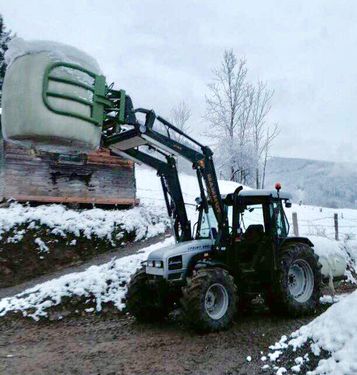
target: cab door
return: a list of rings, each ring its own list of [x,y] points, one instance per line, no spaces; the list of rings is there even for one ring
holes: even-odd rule
[[[265,202],[253,203],[245,205],[240,209],[233,210],[233,215],[238,215],[238,217],[233,218],[232,241],[232,245],[230,253],[228,257],[234,261],[234,267],[237,269],[247,270],[247,272],[255,272],[259,259],[268,249],[270,241],[270,231],[269,220],[267,220],[267,211],[269,213],[268,207]]]

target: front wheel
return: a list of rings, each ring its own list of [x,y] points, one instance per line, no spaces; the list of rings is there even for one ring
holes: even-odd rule
[[[237,292],[233,278],[225,269],[218,268],[200,270],[191,278],[187,279],[187,285],[182,289],[183,295],[181,302],[183,309],[185,320],[191,327],[198,331],[204,332],[213,331],[219,331],[228,328],[232,321],[236,311],[237,297]]]
[[[266,299],[271,311],[278,314],[283,314],[293,316],[301,316],[313,313],[318,309],[321,292],[321,266],[318,261],[318,257],[314,252],[312,248],[305,244],[297,243],[293,243],[282,249],[278,265],[278,269],[272,284],[267,291]]]
[[[165,292],[160,290],[159,286],[150,285],[149,280],[144,268],[140,268],[132,277],[128,285],[128,290],[126,296],[126,310],[139,321],[144,322],[150,322],[162,320],[168,315],[168,305],[165,300]]]

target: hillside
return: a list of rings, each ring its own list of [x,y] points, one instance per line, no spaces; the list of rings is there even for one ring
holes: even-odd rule
[[[322,161],[290,158],[274,157],[269,160],[267,167],[266,182],[265,187],[273,186],[278,181],[282,183],[284,190],[290,191],[293,195],[293,200],[297,202],[301,201],[305,204],[336,208],[356,208],[357,196],[357,186],[355,182],[357,179],[357,165],[350,163],[337,163]]]

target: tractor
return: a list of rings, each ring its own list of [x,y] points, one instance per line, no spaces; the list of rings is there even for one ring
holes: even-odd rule
[[[262,296],[271,311],[277,314],[297,317],[315,312],[319,303],[321,279],[321,267],[310,240],[303,237],[288,237],[289,224],[284,211],[284,206],[290,207],[290,195],[278,191],[260,190],[239,190],[222,198],[228,218],[229,230],[229,243],[223,248],[214,246],[218,233],[218,225],[210,205],[207,213],[200,202],[198,205],[198,221],[195,227],[194,239],[151,252],[147,260],[133,276],[128,286],[127,301],[128,311],[141,321],[150,321],[164,318],[179,303],[182,307],[185,322],[198,331],[219,331],[229,327],[236,313],[244,312],[256,297]]]
[[[195,329],[203,332],[224,330],[231,324],[236,313],[245,310],[252,300],[260,295],[274,313],[298,316],[313,313],[319,304],[322,275],[318,256],[314,253],[313,244],[308,238],[289,236],[289,225],[283,207],[291,207],[290,196],[282,191],[279,183],[274,190],[249,190],[240,186],[233,192],[224,196],[220,192],[211,149],[203,145],[151,110],[141,108],[133,110],[131,98],[123,94],[120,108],[126,109],[121,115],[123,125],[103,135],[103,145],[110,148],[112,153],[155,168],[161,180],[167,210],[172,222],[176,243],[152,252],[130,280],[126,297],[127,311],[141,321],[151,321],[165,318],[177,306],[181,306],[187,323]],[[196,200],[198,219],[192,228],[187,214],[176,164],[176,157],[182,157],[191,162],[196,173],[200,195]],[[183,141],[178,142],[172,133],[178,134]],[[144,120],[137,120],[137,114],[144,115]]]

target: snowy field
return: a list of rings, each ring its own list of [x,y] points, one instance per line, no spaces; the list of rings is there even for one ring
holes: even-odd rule
[[[337,209],[313,206],[301,205],[293,203],[291,208],[286,209],[286,213],[292,227],[292,213],[296,212],[298,217],[299,229],[299,234],[305,236],[310,236],[312,235],[334,239],[334,213],[338,214],[340,240],[344,240],[346,238],[353,239],[357,238],[357,210],[351,209]],[[152,170],[138,166],[136,169],[138,196],[142,202],[148,203],[150,202],[164,207],[164,202],[161,190],[160,180]],[[193,204],[195,198],[199,196],[199,192],[196,177],[182,174],[181,179],[184,192],[183,193],[186,203]],[[221,193],[225,194],[233,192],[238,185],[237,183],[221,180],[220,183]],[[188,209],[192,221],[194,222],[195,216],[194,206]],[[266,188],[272,190],[275,186],[267,186]],[[282,190],[285,190],[283,185]]]

